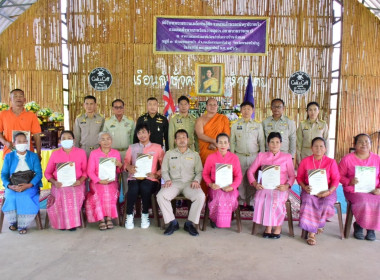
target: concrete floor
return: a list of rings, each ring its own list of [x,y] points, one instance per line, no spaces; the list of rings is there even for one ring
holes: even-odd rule
[[[301,231],[295,222],[295,238],[289,238],[287,224],[284,224],[282,237],[278,240],[265,240],[260,235],[254,236],[250,234],[252,222],[243,220],[243,230],[240,234],[236,233],[236,225],[234,221],[231,229],[208,229],[197,237],[190,236],[182,228],[184,221],[180,220],[181,229],[170,236],[164,236],[162,231],[153,225],[148,229],[143,230],[139,226],[139,219],[135,223],[135,229],[128,230],[118,227],[100,233],[95,224],[90,224],[84,229],[79,229],[75,232],[61,231],[51,229],[40,231],[33,225],[26,235],[21,236],[16,232],[8,231],[8,222],[4,221],[3,231],[0,235],[0,280],[14,279],[148,279],[152,280],[167,279],[376,279],[378,275],[380,245],[379,240],[374,242],[356,240],[352,237],[347,240],[340,240],[337,219],[326,225],[325,232],[317,238],[318,244],[313,247],[308,245],[300,237]],[[380,239],[380,233],[376,233]]]

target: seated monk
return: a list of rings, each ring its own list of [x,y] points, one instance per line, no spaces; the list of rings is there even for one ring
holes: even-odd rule
[[[195,131],[197,135],[199,143],[199,152],[203,165],[205,164],[206,158],[217,150],[216,139],[217,135],[221,133],[225,133],[230,136],[230,130],[229,121],[227,117],[221,114],[217,113],[218,109],[218,105],[217,100],[213,98],[209,98],[206,103],[206,107],[207,113],[198,118],[195,125]],[[207,188],[206,184],[202,181],[202,190],[207,194]]]

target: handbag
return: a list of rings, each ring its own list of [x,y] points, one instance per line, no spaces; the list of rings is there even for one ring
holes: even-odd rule
[[[35,172],[34,172],[31,170],[27,170],[25,171],[20,171],[16,172],[11,175],[10,180],[11,185],[18,185],[24,183],[30,183],[30,182],[33,178],[35,176]]]

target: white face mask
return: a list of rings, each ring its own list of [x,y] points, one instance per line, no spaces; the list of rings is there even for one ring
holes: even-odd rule
[[[62,140],[61,142],[61,146],[65,149],[71,149],[73,146],[73,140],[71,139],[67,139],[69,140]]]
[[[16,144],[15,147],[17,151],[22,153],[26,151],[28,147],[28,144]]]

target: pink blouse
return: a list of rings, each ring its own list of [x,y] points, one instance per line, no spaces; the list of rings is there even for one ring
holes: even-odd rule
[[[87,159],[86,152],[82,149],[75,147],[73,147],[71,151],[67,154],[61,147],[57,150],[53,151],[50,157],[46,168],[44,174],[47,180],[53,178],[57,181],[57,169],[56,167],[58,163],[73,162],[75,163],[76,179],[78,180],[81,176],[87,177]]]
[[[230,164],[233,166],[233,182],[231,185],[236,191],[242,180],[242,175],[240,163],[239,158],[234,154],[228,151],[224,157],[218,151],[209,155],[206,160],[202,175],[205,182],[208,185],[215,182],[216,165],[217,163]]]
[[[280,184],[283,185],[287,183],[290,186],[292,186],[295,180],[295,175],[293,162],[292,155],[287,153],[279,152],[275,155],[271,152],[260,152],[248,170],[247,175],[249,183],[251,184],[256,181],[254,176],[256,172],[261,166],[266,165],[280,165]]]
[[[330,158],[324,155],[321,160],[313,160],[314,156],[312,155],[303,159],[300,164],[298,168],[297,177],[297,181],[303,183],[307,185],[309,184],[308,177],[308,170],[313,169],[325,169],[326,171],[327,179],[329,187],[338,187],[340,178],[339,173],[338,166],[335,160]]]
[[[340,180],[343,186],[345,192],[353,193],[355,190],[354,186],[349,185],[349,183],[355,176],[355,166],[371,166],[376,167],[376,188],[380,188],[380,157],[374,153],[370,152],[369,158],[363,160],[356,157],[355,153],[348,154],[342,158],[339,164]]]
[[[111,149],[107,156],[101,149],[100,147],[97,149],[92,151],[89,158],[87,172],[92,182],[96,184],[100,181],[99,176],[98,178],[99,166],[99,162],[100,158],[115,158],[119,161],[121,161],[120,155],[119,151],[115,150],[116,149]],[[120,168],[116,166],[115,179],[116,183],[118,181],[117,174],[120,173]]]

